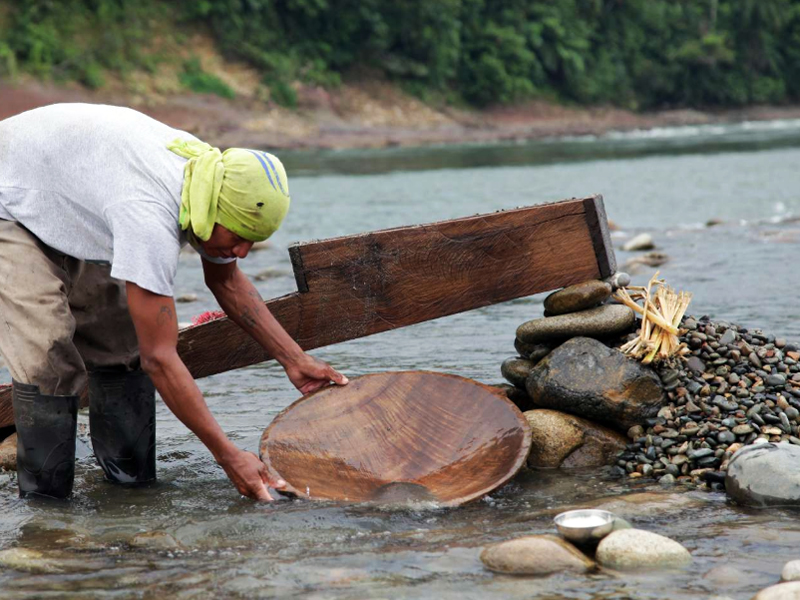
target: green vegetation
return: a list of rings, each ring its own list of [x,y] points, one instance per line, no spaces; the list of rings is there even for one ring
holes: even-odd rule
[[[231,99],[235,97],[234,91],[225,83],[216,76],[206,72],[202,68],[199,59],[194,58],[187,60],[184,64],[184,70],[179,76],[181,84],[192,91],[199,93],[208,93],[215,94],[222,97]]]
[[[78,80],[91,87],[103,86],[104,73],[154,68],[159,57],[142,52],[152,47],[152,28],[161,23],[160,34],[201,28],[211,31],[222,51],[229,57],[247,61],[260,69],[274,101],[290,106],[296,104],[294,81],[332,87],[353,73],[377,73],[424,97],[482,106],[540,97],[582,104],[612,104],[634,109],[682,106],[737,106],[761,102],[780,103],[800,100],[800,0],[177,0],[27,0],[23,2],[0,1],[0,74],[18,70],[49,78]],[[180,79],[189,89],[231,95],[225,84],[189,62]]]

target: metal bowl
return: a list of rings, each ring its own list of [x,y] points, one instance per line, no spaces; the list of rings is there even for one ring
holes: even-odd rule
[[[594,542],[598,541],[610,533],[614,527],[615,515],[605,510],[586,509],[582,510],[574,510],[561,513],[554,518],[556,528],[563,537],[571,542],[580,543]],[[586,524],[591,520],[597,523]]]

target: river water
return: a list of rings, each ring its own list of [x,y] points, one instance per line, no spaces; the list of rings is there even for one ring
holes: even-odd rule
[[[743,600],[776,581],[784,562],[799,557],[800,520],[789,510],[751,511],[730,505],[723,494],[612,479],[606,470],[524,472],[490,497],[453,510],[418,504],[383,508],[292,500],[260,505],[241,498],[200,443],[158,402],[158,485],[129,491],[105,484],[82,431],[74,500],[64,506],[17,500],[14,475],[0,474],[0,549],[19,548],[43,552],[44,558],[28,569],[0,569],[0,598],[356,598],[531,598],[552,599],[699,598],[717,594]],[[796,265],[800,225],[800,121],[779,122],[669,129],[525,144],[293,154],[284,157],[292,179],[293,211],[271,245],[240,262],[266,299],[295,290],[286,246],[299,241],[456,217],[595,193],[604,194],[608,216],[617,226],[615,245],[638,233],[649,232],[670,260],[659,269],[670,285],[695,294],[688,313],[739,323],[800,341],[800,285]],[[691,568],[675,573],[567,575],[536,579],[495,575],[485,570],[477,557],[485,544],[532,533],[553,533],[552,516],[574,506],[606,507],[642,528],[668,535],[684,544],[695,556]],[[542,315],[541,295],[314,351],[351,376],[387,370],[426,369],[457,374],[490,383],[500,382],[499,364],[512,354],[516,325]],[[241,446],[255,451],[262,431],[297,395],[277,365],[263,364],[198,381],[223,429]],[[197,293],[199,301],[177,306],[182,322],[216,305],[203,286],[198,256],[186,253],[181,259],[176,293]],[[160,549],[138,541],[152,532],[168,534],[178,547]],[[647,266],[634,273],[634,283],[644,283],[655,270]],[[616,251],[620,267],[635,254]],[[89,418],[79,417],[83,431]]]

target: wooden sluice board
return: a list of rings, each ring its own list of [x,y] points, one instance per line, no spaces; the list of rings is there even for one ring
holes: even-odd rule
[[[309,350],[594,279],[612,276],[616,268],[602,197],[598,195],[422,225],[402,227],[294,245],[288,248],[299,291],[264,303],[303,350]],[[178,353],[196,379],[262,362],[273,358],[232,321],[226,317],[179,331]],[[0,428],[13,423],[10,388],[0,389]]]

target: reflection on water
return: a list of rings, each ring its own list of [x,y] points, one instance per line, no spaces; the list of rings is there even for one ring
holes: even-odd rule
[[[719,594],[743,600],[778,580],[783,563],[796,557],[800,528],[796,513],[784,510],[752,511],[728,505],[725,495],[610,479],[606,470],[571,472],[525,472],[489,497],[455,509],[442,509],[423,501],[353,505],[295,500],[261,506],[240,498],[200,443],[158,402],[158,485],[130,491],[105,484],[84,435],[80,440],[75,499],[64,507],[17,500],[14,475],[0,474],[0,548],[42,552],[27,569],[0,569],[0,598],[57,597],[112,598],[172,597],[309,598],[573,598],[696,598]],[[310,175],[293,177],[293,210],[271,246],[241,262],[248,275],[272,274],[255,283],[266,298],[295,290],[286,248],[290,242],[447,218],[599,192],[605,195],[607,213],[624,231],[615,240],[647,230],[670,259],[660,270],[670,284],[695,293],[689,313],[734,321],[800,340],[800,284],[794,274],[800,227],[791,217],[800,214],[800,152],[795,131],[788,126],[774,130],[702,132],[681,142],[676,137],[581,140],[537,145],[290,157],[296,168]],[[687,546],[696,558],[690,569],[677,573],[567,575],[535,580],[494,575],[484,570],[477,556],[484,544],[530,533],[553,533],[552,516],[565,509],[590,506],[614,511],[637,526],[668,535]],[[453,373],[491,383],[500,381],[499,364],[513,352],[513,334],[520,322],[543,314],[540,295],[315,351],[351,376],[390,370],[423,369]],[[240,446],[256,451],[263,428],[297,396],[278,365],[265,363],[198,382],[222,426]],[[216,305],[203,285],[198,257],[186,254],[181,260],[177,293],[198,293],[199,302],[177,306],[181,322]],[[635,283],[644,283],[653,272],[647,268],[634,275]],[[484,167],[459,169],[452,155],[464,163]],[[617,251],[620,266],[633,254]],[[706,229],[709,219],[719,219],[724,224]],[[573,148],[585,153],[575,162]],[[430,170],[403,171],[411,165]],[[366,171],[372,175],[342,175]]]

